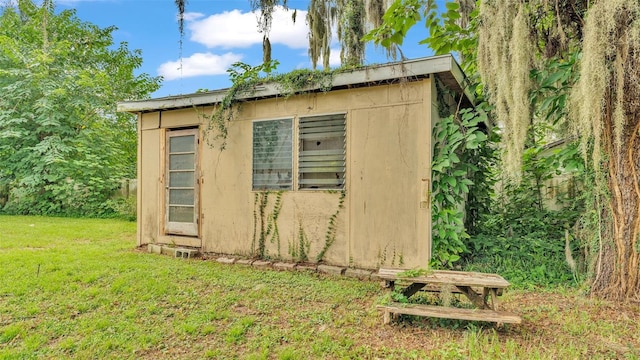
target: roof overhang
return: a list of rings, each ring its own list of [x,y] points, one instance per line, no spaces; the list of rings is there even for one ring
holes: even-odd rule
[[[443,84],[463,97],[463,102],[471,107],[476,99],[468,89],[467,79],[452,55],[437,56],[415,59],[377,65],[371,65],[355,69],[340,71],[334,74],[330,91],[382,83],[391,83],[402,80],[417,80],[426,78],[432,75],[438,78]],[[136,101],[126,101],[117,103],[117,111],[135,113],[213,105],[222,101],[228,89],[222,89],[214,91]],[[241,95],[237,100],[248,100],[269,98],[279,96],[283,93],[277,83],[270,82],[259,85],[249,94]],[[310,84],[307,88],[299,89],[301,93],[325,91],[317,84]]]

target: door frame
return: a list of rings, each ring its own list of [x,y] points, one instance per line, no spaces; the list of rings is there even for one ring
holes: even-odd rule
[[[198,237],[200,232],[199,230],[200,220],[200,199],[199,152],[200,152],[199,145],[199,129],[197,128],[174,130],[168,129],[165,133],[164,165],[165,169],[164,174],[164,202],[163,206],[164,214],[164,231],[165,235],[177,235]],[[170,142],[171,138],[181,136],[187,136],[194,135],[194,182],[193,186],[194,192],[194,199],[193,203],[194,209],[194,215],[193,222],[189,223],[179,222],[173,222],[169,221],[170,193]]]

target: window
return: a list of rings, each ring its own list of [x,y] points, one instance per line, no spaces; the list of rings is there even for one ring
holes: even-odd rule
[[[293,144],[292,140],[293,134],[293,123],[292,119],[285,119],[281,120],[258,121],[253,123],[253,180],[252,184],[253,190],[283,190],[292,189],[293,171],[293,159],[292,161]]]
[[[299,119],[299,173],[298,188],[303,189],[343,189],[345,177],[345,146],[346,118],[345,114],[337,114],[335,115],[307,117]]]

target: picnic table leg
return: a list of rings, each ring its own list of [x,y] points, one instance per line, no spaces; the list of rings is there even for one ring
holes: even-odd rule
[[[497,311],[497,292],[495,288],[491,288],[493,289],[490,289],[491,299],[492,310]]]
[[[485,304],[488,304],[488,302],[487,300],[490,292],[489,288],[485,287],[483,287],[482,294],[482,298]]]
[[[471,287],[467,286],[456,286],[477,308],[482,309],[486,309],[490,308],[485,299],[479,294],[474,291]]]
[[[393,291],[395,287],[395,281],[391,280],[386,280],[386,279],[381,281],[381,284],[383,288],[388,288]]]
[[[403,295],[408,298],[415,294],[417,292],[425,286],[427,284],[417,283],[413,283],[403,290]]]

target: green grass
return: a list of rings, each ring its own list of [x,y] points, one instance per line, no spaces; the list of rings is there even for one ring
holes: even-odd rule
[[[503,308],[522,314],[525,324],[497,329],[490,324],[407,318],[391,326],[384,326],[375,306],[388,292],[376,282],[324,276],[308,273],[259,270],[239,265],[224,265],[208,260],[185,260],[150,254],[135,249],[135,223],[113,220],[0,216],[0,359],[63,358],[93,359],[97,358],[130,359],[184,358],[189,359],[314,359],[535,358],[640,358],[640,322],[638,306],[614,304],[581,296],[573,290],[540,293],[522,290],[508,291],[503,298]]]

